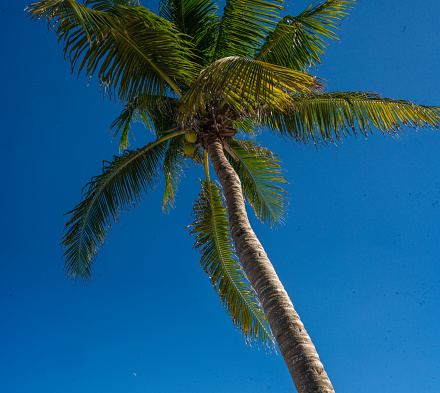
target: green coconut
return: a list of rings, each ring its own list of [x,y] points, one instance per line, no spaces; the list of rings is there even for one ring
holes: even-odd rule
[[[195,145],[191,143],[185,143],[183,147],[183,149],[184,153],[188,156],[192,156],[194,154],[195,150]]]
[[[191,143],[192,144],[196,142],[197,138],[198,137],[196,132],[192,130],[191,130],[187,132],[186,131],[185,137],[187,142]]]

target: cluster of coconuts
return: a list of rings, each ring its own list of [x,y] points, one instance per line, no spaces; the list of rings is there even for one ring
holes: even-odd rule
[[[197,141],[197,137],[198,137],[196,132],[192,130],[190,130],[185,133],[185,138],[186,140],[183,146],[183,150],[186,155],[191,157],[194,153],[196,148],[195,143]]]

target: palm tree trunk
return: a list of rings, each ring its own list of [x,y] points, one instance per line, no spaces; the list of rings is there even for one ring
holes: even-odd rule
[[[252,229],[249,222],[245,208],[240,180],[232,167],[224,155],[222,143],[218,137],[211,137],[206,145],[216,174],[222,186],[227,204],[232,238],[236,248],[237,255],[250,282],[257,294],[286,364],[289,370],[298,393],[335,393],[332,385],[325,371],[314,346],[291,302],[289,297],[278,277],[261,244]]]

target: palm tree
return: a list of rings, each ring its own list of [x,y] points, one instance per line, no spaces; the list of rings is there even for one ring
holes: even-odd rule
[[[190,161],[204,168],[205,180],[201,180],[201,191],[194,205],[191,232],[195,239],[195,246],[201,253],[201,264],[237,328],[243,333],[247,341],[274,347],[276,342],[290,372],[298,392],[334,392],[333,388],[308,335],[263,248],[250,226],[245,207],[245,200],[251,205],[258,219],[271,227],[283,221],[285,208],[284,179],[280,162],[276,155],[255,140],[260,129],[305,144],[327,144],[348,135],[368,134],[373,126],[390,135],[400,131],[402,126],[439,128],[440,124],[440,108],[414,105],[410,102],[387,99],[370,92],[325,92],[322,81],[306,72],[319,63],[327,46],[326,39],[336,39],[335,30],[355,0],[329,0],[309,7],[297,16],[283,16],[284,0],[227,0],[221,15],[215,0],[161,0],[158,16],[134,0],[46,0],[31,4],[27,10],[32,19],[45,19],[55,30],[74,69],[91,76],[97,74],[103,89],[125,106],[111,126],[120,137],[121,154],[105,165],[101,174],[92,178],[80,203],[72,210],[63,239],[66,273],[72,277],[86,279],[90,276],[92,263],[110,228],[122,210],[138,202],[145,191],[157,182],[159,173],[163,172],[165,180],[164,211],[173,206],[179,182]],[[155,134],[155,140],[138,150],[127,150],[132,121],[140,121]],[[210,178],[210,161],[219,183]]]

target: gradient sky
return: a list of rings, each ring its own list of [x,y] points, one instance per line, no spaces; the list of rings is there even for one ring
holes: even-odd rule
[[[68,393],[293,392],[293,385],[281,356],[246,346],[243,337],[236,330],[202,270],[188,230],[192,205],[199,191],[198,178],[204,175],[199,169],[189,171],[180,187],[176,209],[167,215],[161,212],[162,183],[133,210],[124,214],[111,233],[94,267],[92,280],[84,285],[65,278],[60,243],[66,218],[62,216],[79,202],[83,185],[118,151],[117,141],[112,143],[108,128],[122,108],[101,95],[97,81],[72,76],[53,32],[42,23],[31,23],[22,12],[28,2],[0,0],[1,79],[0,114],[2,153],[0,300],[0,390],[10,393]],[[408,131],[399,138],[384,137],[377,130],[370,138],[347,139],[339,146],[317,150],[284,142],[263,133],[261,140],[284,160],[290,201],[287,224],[273,231],[251,218],[256,231],[313,340],[337,393],[437,393],[440,380],[440,132],[430,130]],[[360,0],[339,31],[340,42],[332,42],[322,65],[311,72],[326,80],[329,91],[374,91],[386,97],[404,99],[425,105],[440,105],[440,23],[440,3],[436,0]],[[153,137],[137,125],[131,147],[140,147]],[[292,2],[288,12],[298,15],[310,1]],[[157,2],[142,3],[156,11]]]

